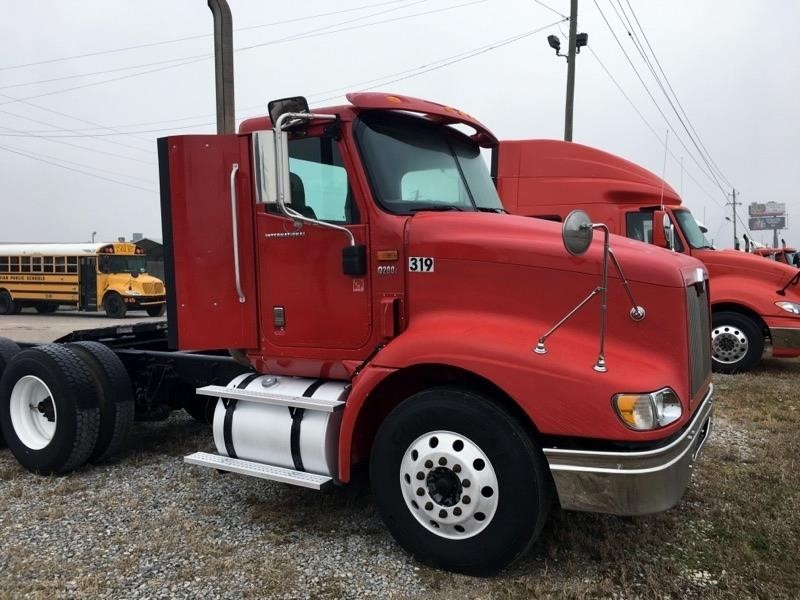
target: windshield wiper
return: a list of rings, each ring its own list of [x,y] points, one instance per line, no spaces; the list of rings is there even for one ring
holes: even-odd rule
[[[413,213],[423,211],[463,211],[463,209],[457,206],[453,205],[439,205],[433,206],[420,207],[417,207],[409,209],[409,212]]]
[[[498,208],[489,207],[485,207],[477,206],[476,209],[481,212],[487,212],[499,214],[505,214],[509,213],[505,209],[497,207]]]

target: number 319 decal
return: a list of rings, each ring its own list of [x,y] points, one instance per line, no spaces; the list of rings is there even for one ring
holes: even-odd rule
[[[408,257],[408,268],[409,272],[434,272],[434,258],[430,257]]]

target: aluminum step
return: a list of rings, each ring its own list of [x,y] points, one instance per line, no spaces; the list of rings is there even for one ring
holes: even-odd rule
[[[333,412],[343,407],[345,403],[343,401],[297,396],[290,396],[265,392],[233,388],[215,385],[210,385],[196,389],[196,394],[214,397],[250,401],[282,406],[302,408],[324,412]]]
[[[333,481],[331,477],[308,473],[262,463],[203,452],[198,452],[184,457],[184,462],[192,464],[240,474],[294,485],[317,490],[321,490]]]

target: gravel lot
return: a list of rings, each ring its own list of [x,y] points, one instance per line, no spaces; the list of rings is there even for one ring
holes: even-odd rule
[[[136,423],[129,447],[116,464],[86,467],[66,477],[41,477],[22,470],[8,450],[0,450],[0,598],[344,598],[516,598],[523,597],[682,598],[799,597],[800,577],[794,558],[800,529],[800,484],[797,477],[800,361],[770,361],[754,375],[716,376],[718,419],[690,488],[679,506],[665,514],[633,519],[556,511],[530,554],[497,577],[481,579],[440,572],[415,563],[391,540],[376,513],[363,475],[354,484],[322,493],[182,464],[182,456],[198,450],[214,451],[210,429],[178,411],[164,423]]]

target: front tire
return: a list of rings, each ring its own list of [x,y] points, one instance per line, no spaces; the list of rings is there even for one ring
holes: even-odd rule
[[[400,545],[422,562],[449,570],[475,575],[490,575],[502,569],[526,552],[539,534],[552,505],[553,487],[543,454],[524,427],[510,414],[482,395],[457,387],[438,387],[415,394],[392,411],[378,429],[370,460],[370,480],[378,509],[387,527]]]
[[[52,344],[20,351],[9,363],[0,379],[0,428],[9,448],[20,463],[30,471],[45,474],[63,474],[84,464],[93,451],[98,437],[100,418],[96,389],[91,372],[78,355],[64,346]]]
[[[165,311],[165,304],[161,304],[159,305],[146,307],[146,311],[149,317],[159,317],[164,315]]]
[[[721,311],[712,315],[712,362],[713,370],[721,373],[732,374],[749,371],[760,359],[764,349],[764,336],[759,326],[751,319],[739,313],[728,311]]]
[[[124,318],[127,312],[127,308],[121,296],[117,293],[111,292],[106,297],[103,302],[104,309],[107,315],[112,318]]]

